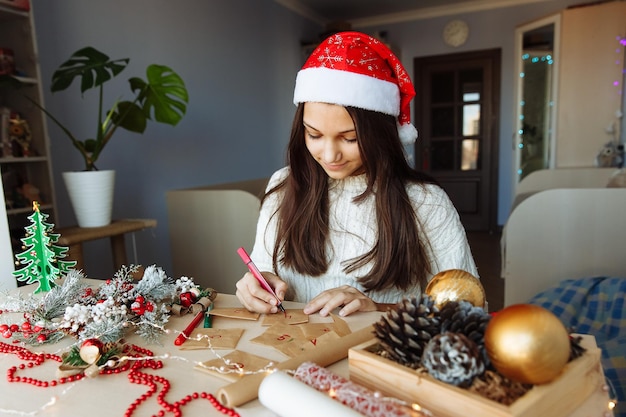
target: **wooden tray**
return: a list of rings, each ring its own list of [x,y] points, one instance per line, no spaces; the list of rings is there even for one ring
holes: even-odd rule
[[[432,412],[438,417],[463,417],[470,416],[493,417],[535,417],[539,416],[562,417],[568,416],[594,392],[601,389],[605,382],[600,362],[601,351],[595,346],[595,339],[584,355],[567,364],[561,376],[550,383],[536,386],[509,406],[498,403],[473,392],[444,383],[387,359],[383,358],[375,353],[379,350],[377,340],[373,339],[349,350],[349,365],[350,379],[354,382],[387,395],[395,397],[410,403],[415,403]]]

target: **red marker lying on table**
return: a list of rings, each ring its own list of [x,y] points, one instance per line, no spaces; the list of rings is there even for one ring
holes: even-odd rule
[[[278,303],[277,306],[286,316],[286,312],[284,308],[280,299],[279,299],[274,291],[253,262],[248,254],[244,248],[240,247],[237,252],[250,271],[264,289],[275,297]]]
[[[176,338],[174,343],[178,346],[182,345],[192,332],[198,325],[203,319],[206,313],[204,310],[196,315],[192,321]]]

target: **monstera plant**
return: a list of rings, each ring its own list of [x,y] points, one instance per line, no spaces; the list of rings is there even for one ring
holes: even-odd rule
[[[97,124],[94,137],[80,138],[41,105],[33,101],[65,134],[80,153],[84,161],[84,169],[80,171],[63,172],[63,178],[80,227],[99,227],[109,224],[111,220],[115,171],[111,170],[99,170],[95,163],[119,127],[132,132],[143,133],[149,120],[175,126],[187,112],[188,93],[182,78],[168,66],[152,64],[146,68],[146,80],[136,77],[128,78],[130,99],[125,99],[123,94],[104,111],[104,86],[126,68],[130,58],[111,59],[105,54],[92,47],[85,47],[75,52],[53,73],[51,89],[53,93],[68,89],[76,79],[80,86],[81,97],[89,89],[97,89],[98,96],[96,118]]]
[[[164,65],[150,64],[146,70],[146,80],[134,76],[128,80],[132,99],[122,101],[122,97],[113,103],[109,109],[103,112],[104,85],[126,69],[130,58],[111,59],[105,54],[92,47],[85,47],[75,52],[53,73],[51,89],[52,93],[65,90],[78,78],[81,95],[90,89],[97,88],[99,96],[96,118],[97,124],[94,138],[81,139],[43,107],[35,103],[56,125],[60,127],[83,157],[85,164],[84,171],[97,170],[96,161],[119,127],[133,132],[144,133],[148,120],[175,125],[185,116],[188,100],[188,93],[182,78],[170,68]]]

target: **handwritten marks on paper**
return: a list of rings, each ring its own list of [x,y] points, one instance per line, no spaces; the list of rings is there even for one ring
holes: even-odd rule
[[[194,368],[230,380],[238,379],[242,373],[255,372],[272,364],[269,360],[240,350],[236,350],[239,340],[245,336],[245,329],[239,328],[219,328],[219,317],[223,318],[256,321],[262,316],[257,313],[252,313],[243,308],[215,308],[210,312],[216,319],[212,328],[199,328],[194,330],[190,337],[180,348],[185,349],[234,349],[229,354],[199,364]],[[351,332],[346,322],[337,315],[331,314],[332,322],[316,323],[309,323],[309,316],[303,313],[302,309],[287,309],[286,314],[278,313],[263,316],[259,324],[265,327],[264,333],[250,339],[249,342],[272,347],[288,357],[292,358],[310,350],[318,348],[328,343],[332,343]],[[233,363],[237,364],[237,370],[227,368]]]
[[[285,324],[289,325],[305,323],[309,321],[308,315],[304,314],[302,310],[290,309],[286,309],[285,314],[278,313],[269,315],[265,315],[262,322],[262,326],[271,326],[275,324]]]

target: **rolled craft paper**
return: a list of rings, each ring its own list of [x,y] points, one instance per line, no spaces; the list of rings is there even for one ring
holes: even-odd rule
[[[307,351],[300,355],[280,363],[275,366],[276,369],[289,370],[294,370],[300,366],[303,362],[313,362],[321,366],[327,366],[346,358],[348,355],[348,350],[352,347],[370,340],[374,337],[373,326],[370,325],[362,329],[349,334],[338,339],[333,340],[332,344],[320,346],[318,348]],[[257,398],[260,385],[268,373],[259,373],[245,376],[236,382],[230,384],[221,388],[217,392],[217,397],[221,403],[231,408],[244,404]]]
[[[260,402],[267,408],[281,417],[317,417],[321,416],[344,417],[362,417],[361,414],[333,399],[327,395],[306,384],[295,379],[281,371],[275,371],[264,378],[258,390],[258,397]]]
[[[294,378],[319,391],[333,393],[333,399],[354,410],[367,417],[416,417],[424,415],[403,404],[398,400],[387,398],[374,391],[353,382],[348,379],[336,374],[325,368],[311,362],[305,362],[299,366],[295,373]]]

